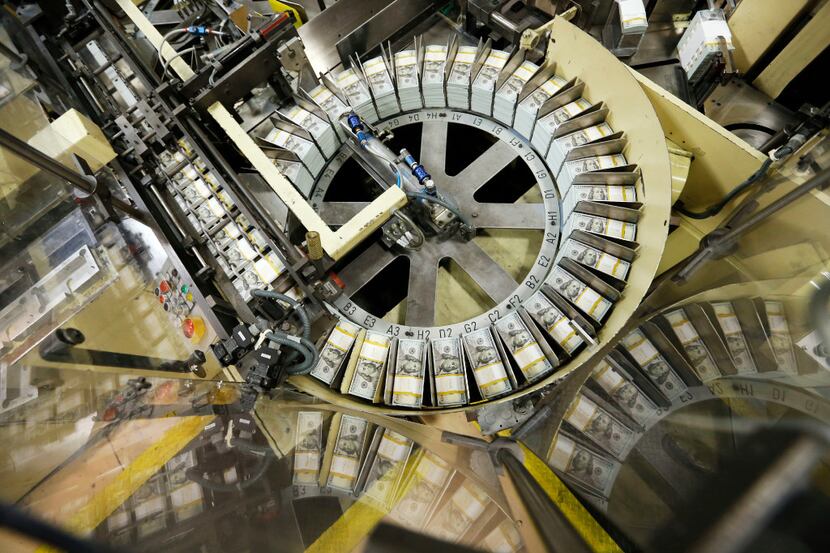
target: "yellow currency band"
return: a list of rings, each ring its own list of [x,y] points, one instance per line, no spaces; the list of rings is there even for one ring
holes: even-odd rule
[[[657,358],[661,356],[661,355],[659,352],[657,353],[645,361],[644,362],[645,365],[647,365],[653,361]]]
[[[647,339],[643,338],[638,341],[632,344],[626,344],[626,348],[630,351],[637,348],[638,347],[646,341],[646,340]]]
[[[355,479],[355,475],[350,475],[333,471],[330,472],[330,477],[332,476],[341,478],[350,481]],[[328,479],[331,480],[331,478]]]
[[[565,322],[566,322],[567,319],[563,316],[564,317],[561,317],[549,327],[548,326],[548,331],[551,332],[559,325]]]
[[[531,362],[523,367],[521,368],[524,370],[528,369],[536,365],[541,362],[546,360],[547,359],[543,356],[542,356],[537,359]]]
[[[589,314],[593,315],[594,312],[603,300],[604,298],[600,296],[595,301],[592,305],[588,312]]]
[[[353,339],[356,335],[345,330],[339,326],[335,326],[335,330],[343,334],[348,337]]]
[[[506,376],[503,378],[498,379],[479,385],[483,388],[488,388],[505,381],[508,380]]]
[[[338,345],[334,343],[329,341],[327,344],[328,345],[343,352],[345,352],[348,350],[344,348],[343,348]]]
[[[408,440],[406,441],[402,441],[392,437],[388,435],[384,435],[384,439],[392,442],[399,445],[404,446],[408,445]]]

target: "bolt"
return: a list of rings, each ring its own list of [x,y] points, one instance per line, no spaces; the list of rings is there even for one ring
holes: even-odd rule
[[[479,215],[480,214],[476,211],[472,212],[471,216],[474,218],[478,217]]]

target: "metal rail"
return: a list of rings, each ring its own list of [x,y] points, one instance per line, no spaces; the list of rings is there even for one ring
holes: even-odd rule
[[[0,145],[28,162],[53,175],[60,179],[68,182],[77,189],[87,194],[95,194],[98,189],[96,179],[81,174],[71,169],[11,134],[5,130],[0,129]],[[133,206],[116,198],[108,197],[107,201],[114,207],[133,218],[143,222],[145,218],[144,214]]]
[[[684,283],[707,262],[711,259],[718,259],[718,254],[726,246],[733,244],[752,228],[814,190],[821,190],[830,186],[830,169],[825,169],[803,184],[795,188],[767,206],[748,217],[743,221],[730,228],[724,228],[718,229],[709,235],[713,239],[691,256],[687,260],[672,278],[673,281],[680,284]]]

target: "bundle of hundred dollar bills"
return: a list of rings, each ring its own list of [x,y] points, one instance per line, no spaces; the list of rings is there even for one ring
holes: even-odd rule
[[[493,117],[505,124],[512,126],[514,118],[516,104],[518,97],[525,85],[539,69],[539,66],[528,60],[521,63],[506,80],[495,94],[493,105]]]
[[[487,115],[492,115],[493,97],[497,80],[501,71],[509,58],[509,53],[501,50],[491,50],[474,79],[471,89],[471,107],[473,111]]]
[[[415,50],[410,49],[397,52],[394,57],[396,76],[396,84],[401,110],[405,112],[423,108],[423,102],[420,90],[420,81],[417,54]]]

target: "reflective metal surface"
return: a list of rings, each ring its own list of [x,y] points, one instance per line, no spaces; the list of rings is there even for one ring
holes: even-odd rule
[[[353,4],[336,2],[298,30],[309,61],[317,75],[327,73],[349,58],[352,53],[362,55],[393,38],[394,34],[407,25],[416,17],[423,14],[435,4],[434,0],[365,0],[360,3],[358,10]]]

